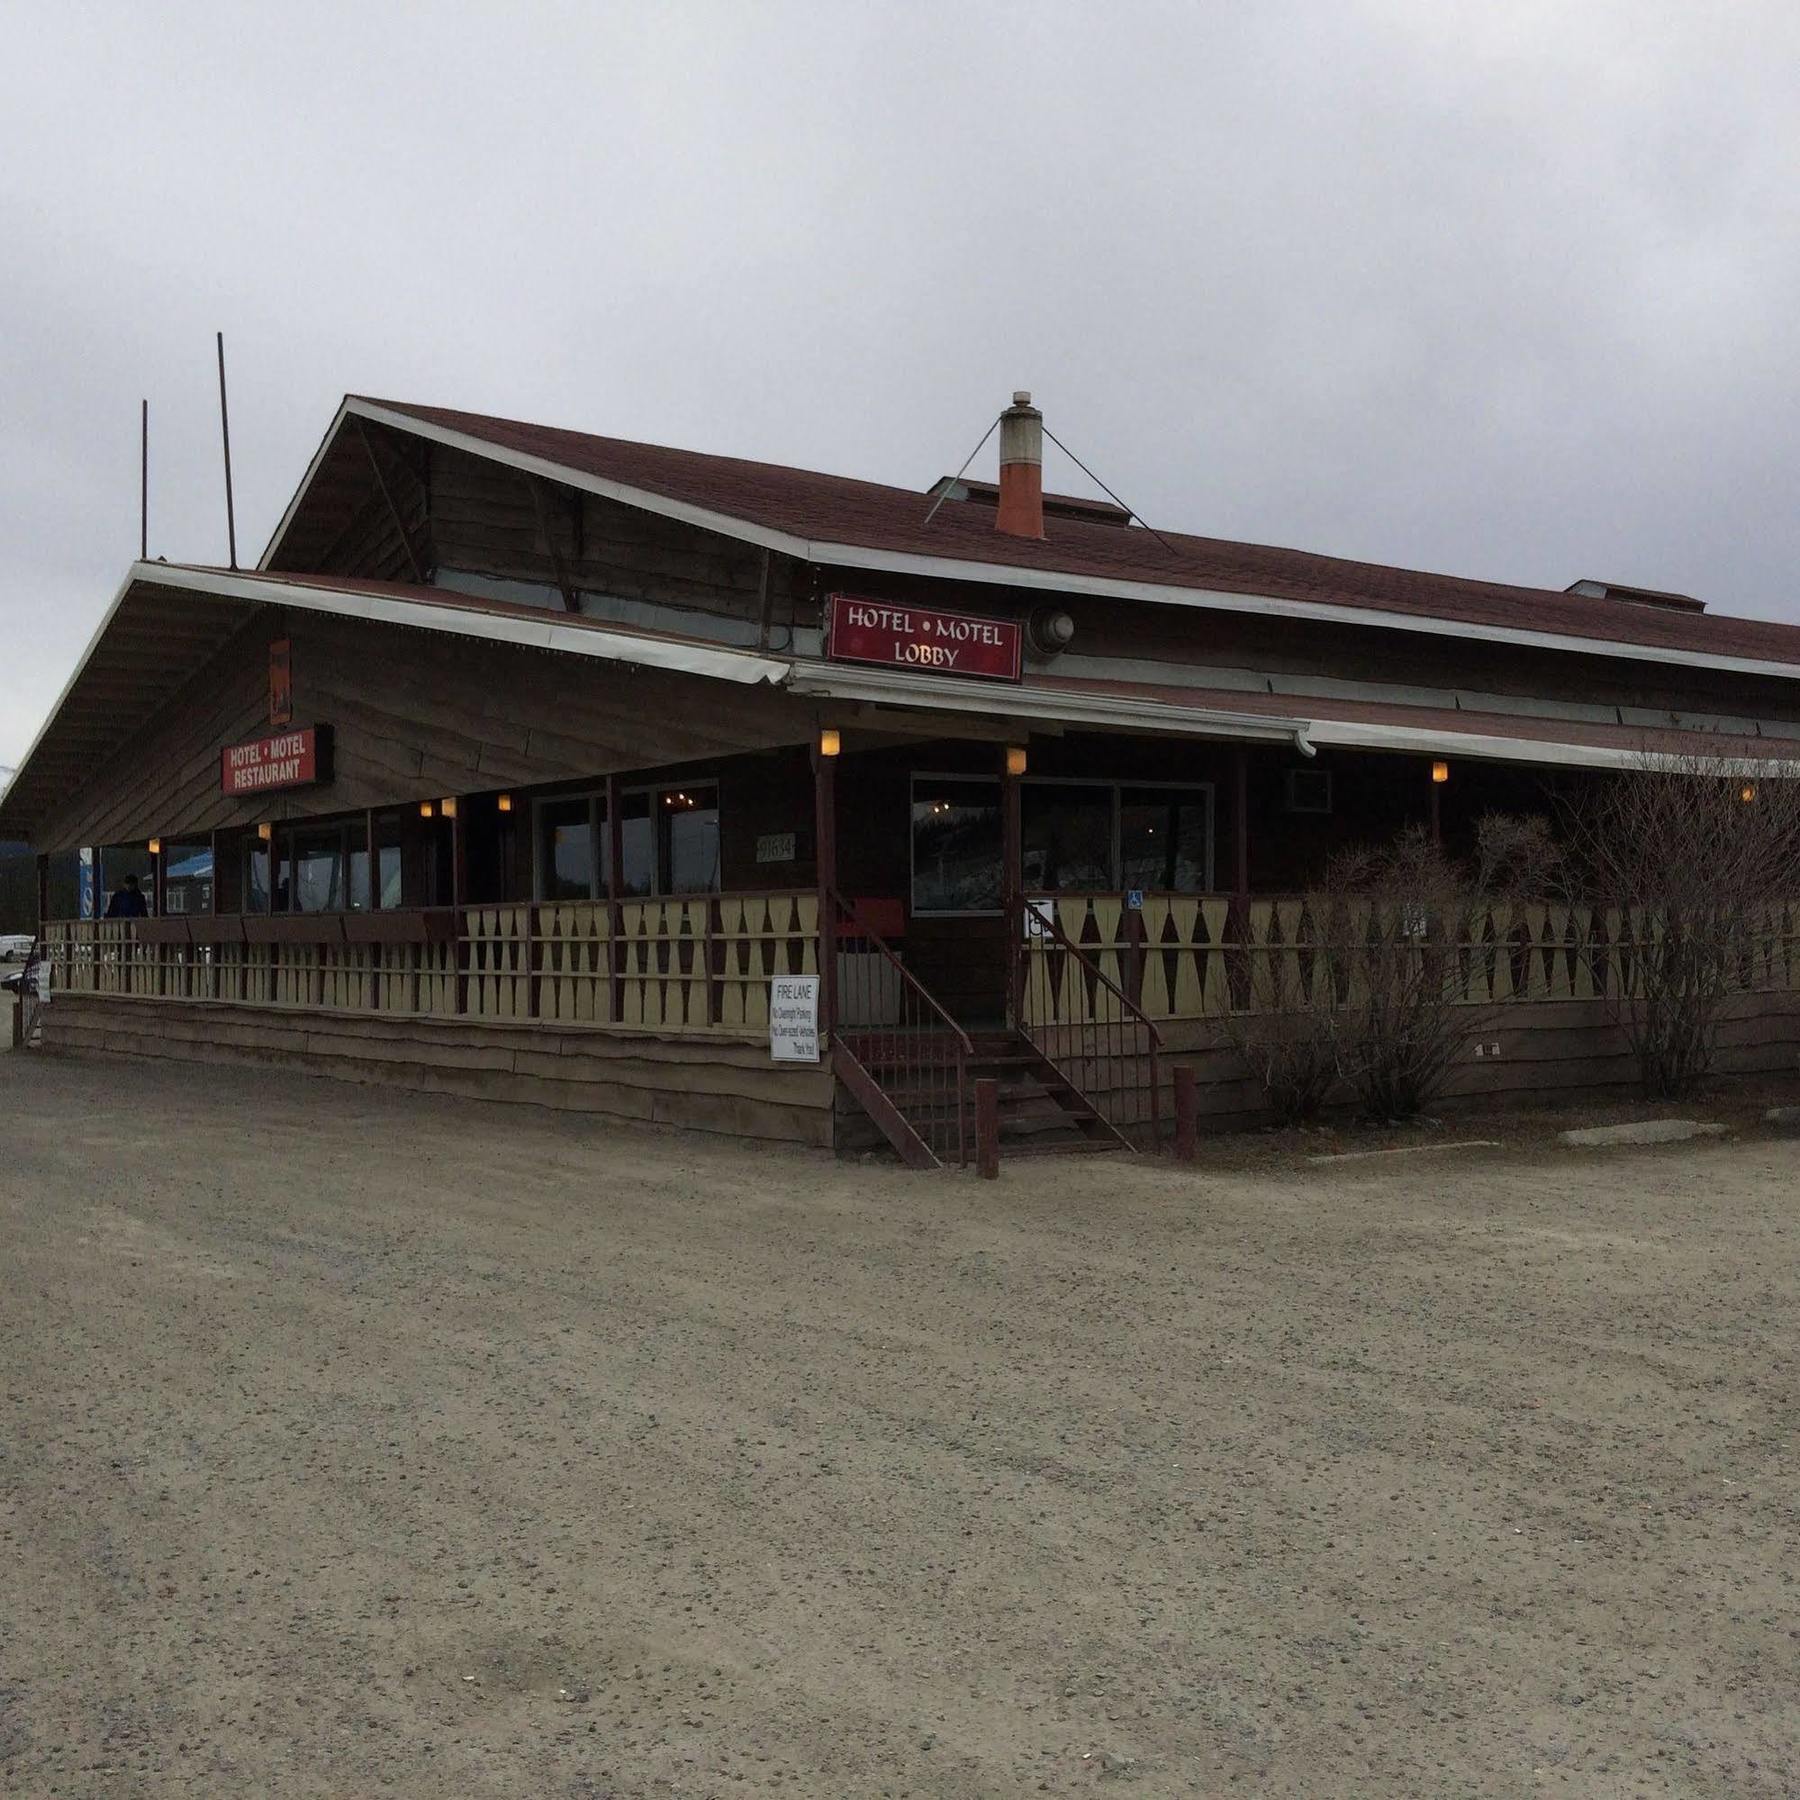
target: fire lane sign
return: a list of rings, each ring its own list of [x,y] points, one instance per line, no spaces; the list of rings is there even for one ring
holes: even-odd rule
[[[817,1062],[821,1060],[818,1019],[819,995],[819,976],[772,977],[769,992],[770,1055],[773,1062]]]
[[[221,792],[229,797],[315,785],[331,781],[330,727],[308,726],[221,749]]]
[[[827,655],[831,660],[868,663],[991,680],[1019,681],[1022,663],[1022,631],[1017,621],[988,618],[838,594],[831,595]]]

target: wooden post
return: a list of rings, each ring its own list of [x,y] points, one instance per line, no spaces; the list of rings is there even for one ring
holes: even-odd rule
[[[836,898],[837,868],[836,817],[836,757],[822,754],[816,741],[812,752],[815,781],[815,833],[818,928],[818,947],[821,1003],[819,1025],[822,1037],[831,1034],[836,1016],[837,940]]]
[[[455,1012],[460,1017],[467,1013],[468,982],[467,961],[472,948],[467,941],[467,924],[465,912],[467,901],[467,842],[463,818],[467,798],[457,797],[451,821],[452,946]]]
[[[1435,779],[1432,765],[1428,765],[1429,815],[1429,823],[1431,838],[1434,847],[1441,847],[1442,841],[1439,784]]]
[[[151,859],[151,908],[153,916],[160,918],[164,915],[166,902],[166,854],[162,847],[164,840],[159,837],[157,850]]]
[[[1233,890],[1241,905],[1247,903],[1249,892],[1248,801],[1248,750],[1240,746],[1233,753],[1234,796],[1233,813],[1234,851]]]
[[[1174,1150],[1177,1161],[1195,1162],[1198,1151],[1198,1106],[1196,1073],[1190,1065],[1178,1064],[1173,1071],[1175,1122]]]
[[[36,860],[38,935],[43,936],[43,928],[49,917],[49,855],[40,854]]]
[[[1005,1022],[1010,1029],[1018,1029],[1021,1017],[1026,954],[1022,910],[1022,828],[1020,778],[1011,771],[1011,750],[1001,747],[1002,846],[1002,902],[1005,967]]]
[[[974,1099],[977,1173],[981,1179],[996,1179],[999,1172],[999,1139],[998,1080],[983,1076],[974,1082]]]
[[[606,885],[609,927],[608,958],[611,1023],[623,1022],[623,1003],[626,968],[626,947],[623,930],[623,833],[622,800],[617,774],[608,774],[605,784],[606,834]]]
[[[381,884],[376,816],[374,808],[365,810],[365,852],[367,860],[369,887],[369,911],[379,911],[381,903]],[[368,960],[366,993],[368,1011],[378,1011],[382,960],[385,954],[384,946],[377,942],[371,942],[365,947]]]

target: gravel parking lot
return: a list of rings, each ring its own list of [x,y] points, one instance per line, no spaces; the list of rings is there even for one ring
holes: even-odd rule
[[[982,1796],[1047,1793],[1770,1795],[1800,1792],[1800,1490],[1795,1463],[1796,1148],[1754,1135],[1645,1153],[1467,1152],[1325,1167],[1241,1148],[1196,1171],[1098,1160],[1010,1167],[996,1185],[607,1129],[564,1117],[419,1100],[297,1078],[0,1054],[0,1791],[9,1795]]]

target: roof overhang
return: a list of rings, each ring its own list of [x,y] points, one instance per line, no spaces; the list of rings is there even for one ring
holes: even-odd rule
[[[390,584],[321,583],[300,578],[141,561],[132,565],[0,801],[0,836],[34,837],[41,816],[95,773],[126,739],[151,721],[263,605],[365,620],[614,663],[678,672],[743,685],[779,683],[789,670],[785,661],[669,637],[644,634],[522,608],[502,610],[469,604],[461,595],[436,600],[418,590],[397,590]]]
[[[1497,625],[1479,625],[1422,614],[1174,584],[1156,584],[1001,563],[924,555],[809,538],[589,472],[352,395],[344,400],[266,547],[259,568],[265,568],[298,512],[342,425],[353,417],[665,517],[818,565],[1069,595],[1467,639],[1526,648],[1800,680],[1800,663],[1729,655]]]
[[[1313,753],[1305,720],[1186,707],[1158,700],[997,683],[984,684],[925,674],[891,674],[880,669],[824,664],[798,664],[786,686],[800,697],[927,711],[1139,733],[1288,744],[1307,756]]]

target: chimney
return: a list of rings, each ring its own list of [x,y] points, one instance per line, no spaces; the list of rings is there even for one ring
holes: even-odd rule
[[[1020,537],[1040,539],[1044,537],[1042,479],[1042,413],[1031,405],[1031,393],[1021,390],[1013,394],[1013,404],[1000,417],[1000,472],[996,527],[999,531]]]

